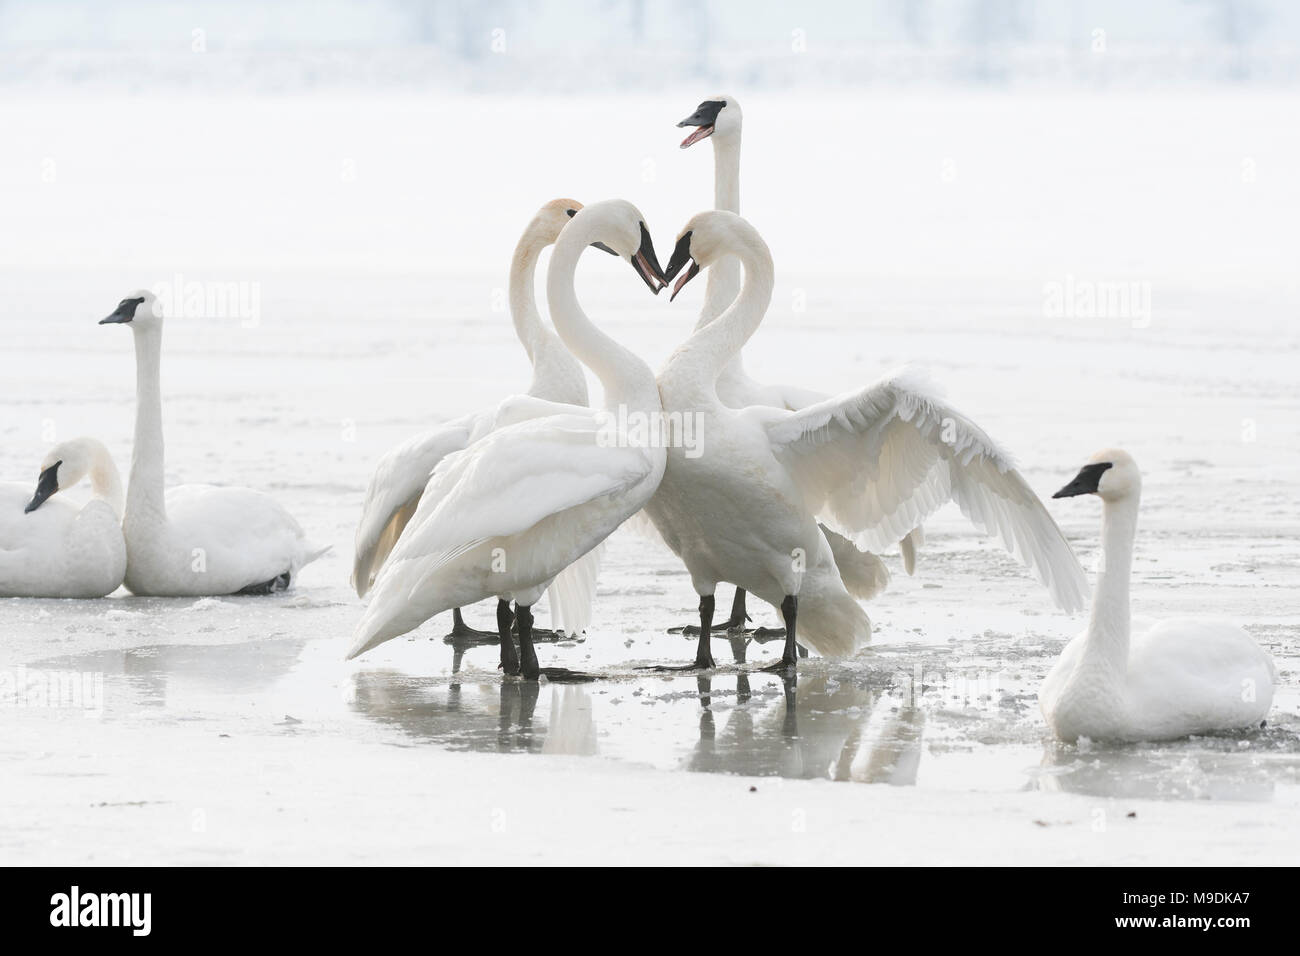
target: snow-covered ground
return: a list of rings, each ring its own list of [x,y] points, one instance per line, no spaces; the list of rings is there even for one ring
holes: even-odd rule
[[[708,144],[680,153],[675,123],[708,91],[553,100],[415,97],[11,97],[0,103],[0,478],[30,480],[54,439],[93,433],[129,467],[134,375],[129,332],[95,325],[129,289],[172,281],[243,282],[258,295],[256,315],[172,319],[163,364],[169,480],[245,484],[273,492],[332,553],[306,570],[291,594],[267,598],[0,601],[0,682],[62,694],[68,681],[85,682],[80,707],[7,699],[0,708],[0,862],[437,862],[1284,863],[1300,853],[1300,494],[1300,292],[1295,273],[1300,151],[1295,98],[1276,94],[907,94],[747,96],[742,208],[772,244],[779,278],[770,316],[746,354],[753,375],[834,390],[854,387],[905,361],[923,361],[960,406],[1018,455],[1029,481],[1046,498],[1097,448],[1117,443],[1133,452],[1146,473],[1133,602],[1139,616],[1214,613],[1242,622],[1277,658],[1282,678],[1268,729],[1258,733],[1125,748],[1055,746],[1046,738],[1035,689],[1062,645],[1078,629],[1013,562],[947,510],[932,522],[916,577],[903,575],[871,606],[876,642],[852,661],[805,661],[796,688],[750,670],[778,645],[755,645],[708,680],[638,674],[636,664],[687,659],[691,644],[663,631],[692,619],[695,596],[673,556],[624,531],[611,539],[589,639],[541,649],[543,661],[598,672],[600,682],[565,686],[501,680],[493,647],[453,653],[443,618],[350,664],[340,660],[360,607],[347,585],[355,520],[374,458],[411,432],[523,387],[528,369],[501,307],[509,251],[533,209],[554,196],[631,198],[645,212],[663,261],[681,224],[711,198]],[[588,312],[657,365],[689,331],[704,285],[653,300],[624,264],[592,255],[578,278]],[[1054,316],[1054,292],[1104,282],[1138,283],[1130,314]],[[1049,503],[1089,567],[1097,554],[1098,503],[1077,498]]]

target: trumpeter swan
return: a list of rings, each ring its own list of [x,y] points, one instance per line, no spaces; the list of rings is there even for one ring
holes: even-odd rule
[[[128,295],[100,324],[125,324],[132,330],[136,355],[137,393],[134,444],[123,523],[127,552],[126,587],[137,595],[186,596],[271,593],[289,587],[300,568],[327,551],[309,545],[299,524],[271,497],[251,489],[192,484],[165,489],[160,367],[164,316],[154,293],[143,290]]]
[[[745,269],[741,294],[717,320],[698,330],[675,352],[657,380],[667,418],[692,415],[707,443],[694,458],[671,446],[664,479],[646,511],[670,547],[684,560],[701,601],[696,667],[713,667],[709,641],[716,584],[731,582],[781,609],[788,630],[780,668],[795,668],[797,615],[799,641],[827,656],[847,656],[870,637],[869,619],[847,590],[815,515],[825,513],[869,547],[895,540],[948,500],[954,500],[977,527],[1000,536],[1005,546],[1034,571],[1063,608],[1082,608],[1088,583],[1064,537],[1008,457],[975,424],[938,398],[913,374],[901,374],[795,412],[763,405],[733,410],[720,401],[715,388],[716,374],[760,325],[771,296],[774,267],[766,245],[752,225],[730,212],[710,211],[694,216],[680,235],[666,273],[670,279],[685,268],[674,294],[701,270],[726,255],[738,255]]]
[[[714,162],[714,209],[740,214],[740,156],[744,115],[735,96],[720,94],[706,98],[691,115],[676,125],[694,129],[679,145],[684,150],[708,137],[712,142]],[[832,397],[828,394],[791,385],[765,385],[754,380],[746,372],[739,349],[718,373],[717,391],[720,402],[731,408],[765,405],[794,411]],[[855,596],[866,600],[886,589],[889,579],[888,569],[876,554],[856,548],[852,542],[823,526],[845,581]],[[738,295],[741,283],[739,259],[725,255],[708,269],[704,300],[695,329],[699,330],[721,315]],[[918,526],[898,541],[907,574],[914,573],[917,549],[923,541],[923,530]],[[737,589],[728,620],[716,626],[722,630],[744,629],[747,619],[744,589]],[[694,633],[695,627],[671,629]]]
[[[515,601],[520,648],[516,656],[507,618],[499,617],[502,670],[535,680],[540,671],[532,640],[532,606],[555,576],[598,545],[650,499],[664,472],[665,453],[660,443],[646,441],[646,423],[661,411],[654,376],[643,361],[597,328],[581,310],[573,284],[580,253],[598,240],[626,259],[656,295],[664,277],[640,212],[627,201],[609,200],[580,210],[557,240],[548,271],[547,294],[553,325],[570,351],[600,378],[605,393],[606,411],[551,402],[554,412],[499,428],[438,464],[408,525],[376,579],[372,599],[353,637],[349,659],[409,631],[437,613],[494,596]]]
[[[105,446],[94,438],[82,437],[55,444],[42,461],[34,496],[28,483],[0,482],[0,597],[99,598],[120,587],[126,568],[126,550],[121,527],[123,492],[119,473]],[[83,506],[52,496],[75,485],[88,476],[94,497]]]
[[[398,445],[380,459],[370,481],[357,530],[352,583],[359,597],[366,595],[414,512],[433,470],[444,457],[471,444],[501,425],[527,416],[516,395],[496,406],[456,418]],[[556,334],[544,325],[535,302],[534,282],[538,259],[583,205],[574,199],[555,199],[542,207],[528,224],[516,246],[510,265],[508,302],[515,333],[533,365],[533,378],[526,395],[543,401],[586,406],[588,402],[587,383],[580,363],[572,356]],[[582,562],[559,576],[549,593],[554,628],[574,635],[588,626],[601,549],[594,549]],[[455,608],[453,637],[489,636],[465,625],[459,608]]]
[[[1087,629],[1068,644],[1040,688],[1040,704],[1047,724],[1058,738],[1072,742],[1080,737],[1126,741],[1171,739],[1194,734],[1259,726],[1271,707],[1275,671],[1270,657],[1240,626],[1208,617],[1167,619],[1136,635],[1130,635],[1130,575],[1141,488],[1140,472],[1130,454],[1111,448],[1094,455],[1073,480],[1052,497],[1057,498],[1094,494],[1102,499],[1102,563]]]

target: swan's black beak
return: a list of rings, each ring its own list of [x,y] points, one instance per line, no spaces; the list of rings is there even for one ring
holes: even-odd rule
[[[41,471],[34,496],[24,509],[24,513],[30,513],[35,510],[58,490],[57,472],[62,460]]]
[[[591,243],[592,247],[612,255],[618,256],[617,252],[602,242],[595,242]]]
[[[670,303],[684,286],[700,272],[700,267],[691,257],[690,243],[692,232],[688,231],[678,239],[666,271],[666,280],[671,281],[689,260],[691,264],[690,268],[674,286],[670,299]]]
[[[658,262],[651,238],[644,223],[640,223],[641,243],[638,251],[630,258],[634,269],[651,290],[656,296],[667,284],[663,271]]]
[[[1112,462],[1100,462],[1086,465],[1081,469],[1074,479],[1054,494],[1053,498],[1064,498],[1097,493],[1102,474],[1106,470],[1112,467]]]
[[[105,318],[100,320],[98,324],[130,323],[133,319],[136,307],[144,301],[143,297],[123,299],[114,312]]]
[[[690,116],[676,124],[679,128],[688,127],[696,127],[680,145],[680,149],[685,149],[713,134],[717,115],[726,104],[722,101],[706,101],[701,103],[694,113]]]

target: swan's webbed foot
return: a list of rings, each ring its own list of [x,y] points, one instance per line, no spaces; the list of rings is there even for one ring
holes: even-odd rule
[[[785,643],[781,660],[760,669],[766,672],[781,673],[791,677],[797,672],[797,661],[799,656],[806,656],[807,652],[796,643],[797,596],[789,595],[782,601],[781,610],[786,623],[785,634]]]
[[[488,646],[500,643],[499,631],[492,631],[480,630],[469,626],[465,623],[460,609],[456,607],[453,611],[453,629],[442,638],[445,643],[460,647]]]
[[[730,634],[737,633],[751,633],[747,625],[751,620],[745,609],[746,593],[742,588],[736,588],[731,613],[728,619],[712,626],[712,630]],[[697,636],[701,633],[699,627],[693,624],[680,627],[670,628],[667,633],[676,634],[680,633],[686,636]]]
[[[750,635],[756,642],[763,643],[773,640],[786,637],[786,630],[783,628],[774,628],[760,627],[750,631]]]
[[[553,683],[583,683],[596,681],[600,679],[598,675],[589,674],[560,667],[545,667],[540,669],[540,674]]]
[[[713,595],[703,595],[700,601],[700,624],[696,658],[692,665],[662,665],[640,668],[661,672],[671,672],[705,670],[710,670],[716,667],[711,651],[712,621],[715,600]]]

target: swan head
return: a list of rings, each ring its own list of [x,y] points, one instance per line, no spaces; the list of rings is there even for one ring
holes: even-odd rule
[[[161,307],[153,293],[148,290],[137,290],[130,293],[118,303],[117,307],[111,314],[100,320],[99,324],[128,324],[134,329],[160,327],[162,320]]]
[[[107,449],[95,439],[84,437],[67,440],[57,444],[50,449],[42,462],[34,496],[24,509],[25,513],[33,512],[52,496],[58,492],[75,486],[99,464],[101,459],[108,457]]]
[[[693,216],[678,235],[672,256],[665,271],[666,280],[670,282],[690,261],[690,267],[674,285],[670,301],[702,270],[726,255],[732,254],[739,248],[756,244],[765,247],[753,226],[735,213],[722,210],[709,210]]]
[[[525,238],[540,249],[555,243],[564,228],[578,212],[584,208],[582,203],[570,198],[559,198],[546,203],[536,214],[526,230]],[[612,255],[618,254],[602,242],[594,242],[590,245]]]
[[[734,97],[724,94],[718,94],[704,99],[690,116],[676,124],[679,128],[694,127],[693,131],[680,143],[680,148],[685,149],[704,139],[712,136],[720,140],[731,140],[739,138],[742,124],[742,115],[740,107]]]
[[[1106,449],[1093,455],[1070,482],[1054,494],[1053,498],[1073,497],[1086,494],[1096,494],[1105,501],[1117,501],[1139,493],[1141,486],[1140,472],[1133,458],[1125,451],[1118,449]]]
[[[655,295],[667,284],[642,213],[633,205],[625,200],[607,200],[578,211],[572,219],[570,228],[586,232],[591,245],[626,259]]]

